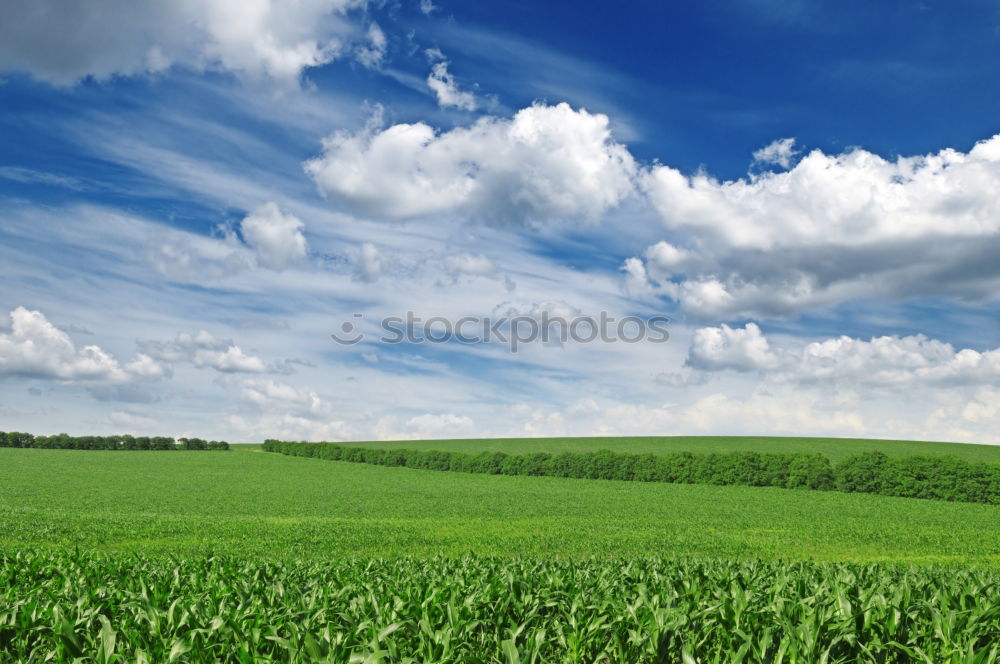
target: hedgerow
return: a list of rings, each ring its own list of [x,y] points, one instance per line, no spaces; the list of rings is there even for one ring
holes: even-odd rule
[[[29,433],[0,431],[0,447],[50,449],[105,450],[229,450],[229,444],[224,441],[208,441],[198,438],[181,438],[176,440],[172,437],[137,437],[129,435],[94,436],[70,436],[64,433],[48,436],[36,436]]]
[[[798,489],[831,490],[954,501],[1000,504],[1000,464],[974,463],[948,455],[930,455],[891,457],[879,452],[854,455],[835,465],[823,454],[738,452],[705,454],[677,453],[662,455],[618,453],[608,450],[586,453],[567,452],[554,455],[539,453],[509,455],[501,452],[466,453],[445,451],[356,447],[334,443],[285,442],[269,439],[262,444],[265,451],[291,455],[378,465],[433,470],[491,474],[548,476],[572,478],[695,484],[761,486]]]

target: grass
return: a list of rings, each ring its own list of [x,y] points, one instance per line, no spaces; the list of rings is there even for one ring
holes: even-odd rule
[[[516,454],[535,452],[559,453],[564,452],[592,452],[604,449],[620,452],[664,454],[674,452],[697,452],[701,453],[743,451],[783,453],[811,452],[826,454],[834,463],[850,455],[878,450],[890,456],[905,456],[923,454],[947,454],[957,456],[971,462],[1000,462],[1000,445],[989,445],[896,440],[795,437],[700,436],[663,436],[659,437],[595,437],[547,438],[456,439],[409,441],[373,441],[348,443],[352,446],[378,446],[395,448],[469,452],[495,451]]]
[[[737,559],[843,561],[1000,566],[1000,507],[839,493],[762,488],[656,484],[540,477],[491,476],[379,467],[241,451],[208,455],[0,449],[0,550],[63,549],[189,556],[219,554],[271,559],[337,559],[345,557],[480,555],[567,557],[614,556],[715,557]]]

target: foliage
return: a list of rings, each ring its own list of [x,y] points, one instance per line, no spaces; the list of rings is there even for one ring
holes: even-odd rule
[[[70,436],[64,433],[50,436],[36,436],[29,433],[0,431],[0,447],[50,449],[103,450],[229,450],[229,444],[224,441],[206,441],[199,438],[180,438],[176,440],[171,437],[136,437],[129,435],[93,436]]]
[[[890,457],[880,452],[852,456],[834,466],[821,454],[785,454],[746,452],[700,454],[678,453],[659,456],[618,453],[606,450],[589,453],[577,453],[508,455],[501,452],[482,452],[475,454],[442,451],[348,446],[334,443],[301,443],[266,440],[262,447],[264,451],[323,459],[434,470],[513,475],[540,475],[574,478],[695,484],[762,486],[869,493],[892,496],[1000,504],[1000,464],[972,463],[956,457],[942,455],[932,456]]]
[[[877,451],[869,454],[852,456],[836,467],[836,485],[840,491],[876,493],[890,496],[937,499],[998,504],[1000,500],[1000,464],[970,463],[957,457],[924,455],[898,458],[892,458]]]
[[[871,565],[642,559],[538,560],[481,557],[278,563],[229,558],[165,559],[84,554],[21,553],[0,558],[0,655],[20,661],[56,662],[281,661],[308,662],[491,662],[499,664],[538,662],[707,662],[995,663],[1000,661],[1000,572]]]

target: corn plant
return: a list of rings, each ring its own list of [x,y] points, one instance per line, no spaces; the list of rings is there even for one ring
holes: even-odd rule
[[[178,559],[100,554],[26,552],[0,556],[0,662],[338,662],[351,663],[424,662],[521,664],[557,662],[634,663],[843,662],[1000,663],[1000,571],[865,564],[836,564],[655,559],[404,558],[281,563],[220,557]]]

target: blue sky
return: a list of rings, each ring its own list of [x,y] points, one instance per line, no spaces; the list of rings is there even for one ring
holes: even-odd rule
[[[182,3],[103,0],[76,6],[47,0],[4,4],[0,19],[0,428],[49,433],[164,433],[252,441],[270,437],[316,440],[470,436],[706,433],[863,436],[1000,442],[1000,307],[1000,137],[1000,8],[993,2],[838,3],[753,0],[675,4],[372,2],[341,0]],[[500,344],[384,344],[375,337],[379,319],[410,311],[430,316],[670,316],[670,343],[531,344],[512,354]],[[358,312],[367,337],[356,346],[338,346],[328,336]]]

